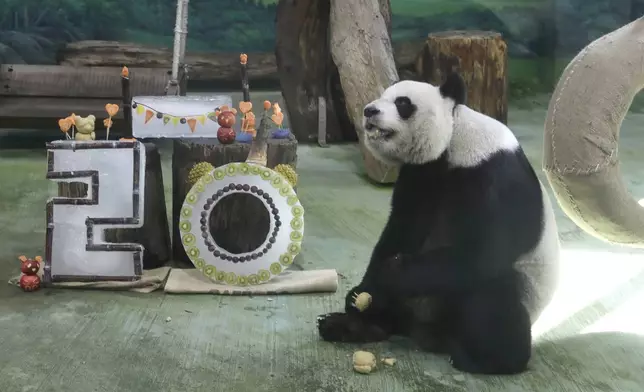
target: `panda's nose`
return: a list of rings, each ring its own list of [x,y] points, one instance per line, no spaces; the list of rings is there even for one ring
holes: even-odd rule
[[[369,105],[364,108],[364,117],[369,118],[370,118],[380,113],[380,110],[374,106],[373,105]]]

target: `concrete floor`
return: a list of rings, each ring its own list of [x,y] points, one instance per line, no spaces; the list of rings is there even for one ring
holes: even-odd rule
[[[261,297],[190,296],[61,290],[44,290],[30,295],[6,284],[0,284],[0,391],[130,392],[265,391],[287,392],[440,391],[520,392],[529,391],[635,392],[644,390],[644,326],[640,316],[644,303],[644,258],[641,253],[608,245],[583,234],[558,209],[559,227],[564,246],[561,286],[549,308],[535,327],[535,351],[530,372],[514,377],[480,377],[461,374],[451,369],[444,358],[420,352],[403,341],[364,345],[336,345],[318,341],[314,318],[319,314],[340,309],[346,290],[359,280],[387,214],[390,188],[372,186],[363,178],[360,158],[355,145],[342,145],[327,149],[305,146],[299,147],[299,194],[306,211],[306,236],[302,254],[296,260],[303,269],[336,268],[341,275],[339,291],[335,294]],[[22,148],[0,149],[0,279],[7,280],[18,272],[18,254],[43,254],[45,201],[54,187],[44,179],[46,154],[42,147],[44,141],[32,132],[20,131],[12,143]],[[629,116],[622,131],[621,153],[624,174],[633,193],[644,198],[644,137],[639,133],[644,116]],[[510,122],[534,165],[540,169],[544,111],[511,110]],[[365,377],[351,372],[351,353],[360,347],[398,358],[396,365]],[[169,151],[165,151],[166,188],[170,189]],[[7,148],[7,137],[0,139],[0,145]]]

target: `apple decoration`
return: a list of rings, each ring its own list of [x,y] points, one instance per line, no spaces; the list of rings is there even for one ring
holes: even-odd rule
[[[19,286],[26,292],[30,292],[37,291],[40,287],[41,281],[38,275],[22,275],[19,282]]]
[[[27,257],[23,255],[18,258],[21,262],[21,270],[22,274],[19,281],[19,286],[26,292],[31,292],[36,291],[40,288],[41,284],[41,280],[37,273],[40,271],[42,260],[41,256],[37,256],[32,259],[27,258]]]
[[[232,128],[236,121],[236,109],[229,110],[227,106],[222,106],[220,113],[217,116],[217,122],[221,127]]]
[[[235,142],[235,132],[232,127],[233,127],[236,121],[236,116],[237,112],[235,108],[230,108],[226,105],[219,107],[215,112],[216,117],[217,115],[217,122],[220,126],[217,132],[217,138],[221,144],[229,144]]]
[[[40,269],[40,265],[38,261],[30,259],[26,259],[21,265],[21,272],[26,275],[36,275]]]
[[[230,144],[234,142],[236,136],[235,131],[231,128],[224,127],[220,127],[217,132],[217,138],[221,144]]]

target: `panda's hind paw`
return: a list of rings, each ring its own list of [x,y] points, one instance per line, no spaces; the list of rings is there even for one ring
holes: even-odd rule
[[[330,313],[317,317],[318,332],[323,340],[333,342],[372,342],[385,340],[389,337],[384,329],[377,325],[371,324],[353,314],[341,313]]]

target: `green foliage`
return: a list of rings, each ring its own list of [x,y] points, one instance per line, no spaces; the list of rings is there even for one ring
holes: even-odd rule
[[[0,10],[0,30],[18,32],[37,35],[53,40],[68,40],[87,39],[88,37],[100,39],[108,36],[114,32],[118,25],[118,21],[122,20],[125,14],[124,10],[120,6],[123,1],[115,0],[48,0],[44,2],[40,0],[3,0],[3,6]]]
[[[171,47],[173,42],[177,0],[2,0],[3,5],[0,9],[0,57],[3,45],[18,53],[27,62],[53,62],[56,47],[63,43],[80,40],[121,40],[153,45]],[[190,5],[188,31],[188,49],[206,51],[266,51],[274,45],[274,34],[275,4],[265,4],[260,0],[191,0]],[[29,47],[29,53],[25,52],[24,46]]]
[[[172,47],[176,12],[176,0],[0,0],[0,60],[33,63],[54,63],[56,50],[63,43],[80,40],[110,40],[127,41],[156,46]],[[272,51],[276,34],[274,26],[277,0],[190,0],[187,49],[193,51]],[[428,32],[444,28],[436,24],[445,14],[473,10],[487,9],[493,12],[504,7],[532,9],[544,5],[543,0],[391,0],[393,19],[393,40],[417,39],[424,37]],[[553,82],[539,72],[545,65],[538,60],[520,59],[510,63],[510,93],[517,98],[537,93]],[[477,26],[481,19],[465,19],[459,14],[453,17],[462,24]]]
[[[535,9],[543,6],[544,0],[391,0],[392,13],[397,16],[409,16],[418,17],[449,13],[477,9],[499,10],[505,7],[514,7],[531,9]]]
[[[545,0],[390,0],[392,12],[395,16],[403,16],[420,17],[461,11],[469,9],[482,9],[497,10],[506,7],[514,7],[537,8],[543,6]],[[279,0],[257,0],[266,5],[277,4]]]

